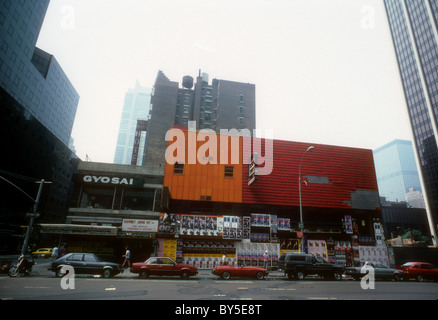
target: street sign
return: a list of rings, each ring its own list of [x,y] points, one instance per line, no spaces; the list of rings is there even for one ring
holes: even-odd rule
[[[299,221],[298,226],[300,229],[304,229],[304,223],[300,222]]]

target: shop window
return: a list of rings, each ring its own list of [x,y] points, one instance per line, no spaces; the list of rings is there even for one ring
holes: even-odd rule
[[[176,174],[183,174],[184,172],[184,164],[176,163],[175,162],[174,167],[173,173]]]
[[[227,177],[233,178],[234,176],[234,167],[232,166],[225,166],[224,173],[225,171],[224,176]]]

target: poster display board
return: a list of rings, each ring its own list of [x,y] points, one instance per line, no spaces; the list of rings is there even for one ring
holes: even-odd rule
[[[308,240],[308,253],[314,256],[318,256],[328,260],[328,256],[326,242],[325,240]]]
[[[235,243],[238,266],[244,264],[248,266],[256,266],[263,267],[263,256],[266,250],[268,251],[269,259],[269,267],[278,267],[278,259],[280,251],[280,247],[278,243],[259,243],[241,242]]]
[[[373,262],[380,263],[388,267],[390,267],[389,259],[388,256],[388,252],[386,246],[382,246],[378,247],[374,246],[359,246],[359,253],[360,261],[362,265],[366,262]]]

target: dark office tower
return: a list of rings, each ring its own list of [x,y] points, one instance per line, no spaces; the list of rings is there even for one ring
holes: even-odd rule
[[[438,104],[438,2],[434,0],[384,0],[385,5],[400,73],[413,134],[417,160],[420,166],[420,176],[422,180],[431,231],[436,245],[436,227],[438,207],[438,162],[437,141],[438,133],[437,128]]]
[[[209,85],[208,75],[200,72],[195,82],[192,76],[184,76],[181,88],[178,82],[170,81],[163,72],[159,70],[151,99],[151,110],[147,133],[144,165],[164,168],[167,144],[165,137],[166,132],[175,125],[187,127],[190,121],[196,121],[196,130],[209,129],[219,133],[221,129],[248,129],[252,132],[255,127],[255,84],[244,83],[215,79]]]
[[[15,224],[19,226],[27,224],[26,212],[32,212],[33,202],[30,198],[36,198],[39,184],[35,180],[43,179],[52,183],[44,186],[38,210],[41,216],[37,221],[65,222],[65,215],[69,206],[69,189],[72,183],[72,171],[77,160],[68,147],[79,98],[77,93],[54,56],[36,47],[37,41],[49,3],[49,0],[28,0],[24,1],[0,0],[0,134],[1,138],[0,147],[2,154],[0,161],[0,187],[2,191],[0,197],[0,226],[3,222],[8,228]],[[3,237],[0,237],[0,243],[5,244]],[[1,245],[0,251],[8,249]]]

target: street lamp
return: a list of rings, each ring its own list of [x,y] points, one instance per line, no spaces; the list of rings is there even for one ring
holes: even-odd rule
[[[303,221],[302,206],[301,187],[302,178],[301,177],[301,168],[303,159],[306,153],[309,152],[313,151],[315,148],[316,147],[310,146],[303,154],[300,161],[299,170],[299,175],[298,179],[299,185],[299,196],[300,216],[300,227],[302,234],[302,240],[305,238],[304,237],[304,228]],[[301,253],[303,250],[303,242],[304,241],[301,241],[300,248]]]

